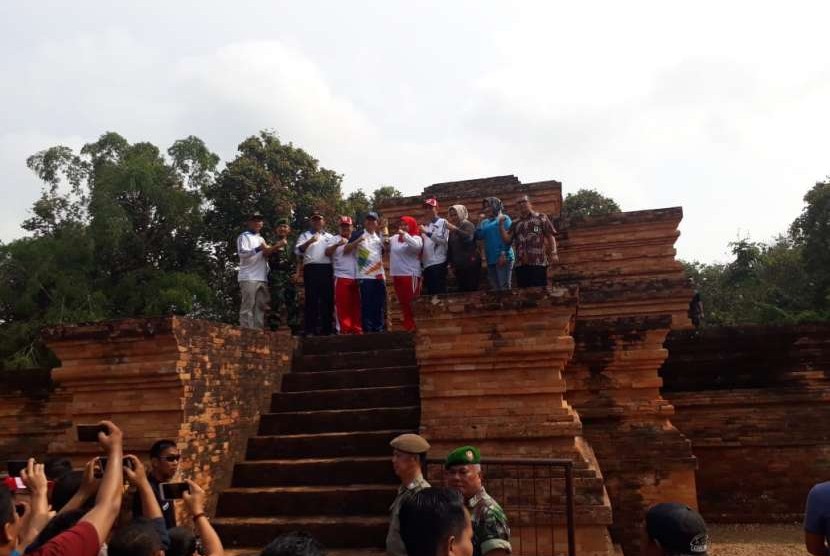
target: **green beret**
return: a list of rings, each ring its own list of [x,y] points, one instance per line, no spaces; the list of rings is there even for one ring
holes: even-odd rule
[[[412,454],[425,454],[430,448],[429,443],[422,437],[416,434],[407,433],[398,436],[390,442],[390,446],[395,449],[404,452]]]
[[[290,219],[285,218],[281,218],[277,220],[276,225],[276,226],[285,225],[290,225],[289,220]]]
[[[481,456],[480,452],[476,447],[467,445],[457,448],[449,453],[446,459],[445,468],[449,468],[456,465],[460,465],[479,464],[481,460]]]

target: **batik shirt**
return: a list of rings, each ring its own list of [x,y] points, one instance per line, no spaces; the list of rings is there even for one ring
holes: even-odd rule
[[[534,212],[527,217],[514,221],[510,227],[516,251],[517,266],[545,266],[550,262],[546,259],[544,238],[555,234],[554,226],[546,215]]]
[[[512,549],[510,542],[510,531],[505,513],[498,503],[482,488],[477,494],[467,501],[467,505],[470,511],[472,520],[474,556],[483,556],[494,550],[501,549],[511,553]]]
[[[386,541],[386,554],[389,556],[407,556],[406,550],[400,535],[400,526],[399,515],[401,506],[404,500],[425,489],[431,486],[422,476],[420,476],[407,485],[401,485],[398,490],[397,496],[390,507],[390,524]]]

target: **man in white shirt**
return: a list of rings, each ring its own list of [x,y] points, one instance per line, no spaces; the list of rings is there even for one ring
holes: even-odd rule
[[[239,260],[238,280],[241,292],[240,317],[240,326],[246,328],[264,329],[265,325],[265,317],[270,297],[267,284],[268,274],[268,267],[267,258],[272,251],[260,234],[263,224],[263,216],[254,213],[247,221],[247,230],[237,237],[237,249]]]
[[[353,222],[350,216],[341,216],[339,226],[340,235],[335,240],[326,250],[326,254],[332,258],[334,278],[334,292],[335,312],[338,334],[362,334],[359,286],[357,280],[357,272],[356,251],[346,253],[345,248],[353,233]]]
[[[424,207],[427,224],[420,226],[424,244],[422,257],[424,290],[427,295],[445,294],[447,290],[447,273],[448,265],[447,261],[449,230],[446,220],[438,216],[438,201],[434,197],[424,200]]]
[[[333,270],[331,258],[325,251],[332,243],[338,240],[324,229],[325,223],[323,216],[315,212],[310,219],[310,229],[299,236],[296,245],[295,252],[302,260],[303,277],[305,296],[304,327],[305,335],[331,335],[333,328],[333,305],[334,301]]]
[[[379,233],[379,218],[377,212],[369,212],[365,218],[363,231],[353,234],[351,241],[343,248],[346,253],[356,252],[357,266],[357,276],[360,290],[362,323],[363,333],[382,332],[385,327],[384,311],[386,298],[385,275],[382,257],[384,249],[384,243],[389,234],[384,230],[383,234]]]

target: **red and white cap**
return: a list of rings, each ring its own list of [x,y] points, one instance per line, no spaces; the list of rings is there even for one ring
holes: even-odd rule
[[[339,224],[344,225],[352,225],[353,221],[351,217],[347,216],[341,216],[339,220]]]
[[[436,207],[437,209],[438,205],[438,201],[435,197],[431,197],[427,199],[422,203],[426,206]]]

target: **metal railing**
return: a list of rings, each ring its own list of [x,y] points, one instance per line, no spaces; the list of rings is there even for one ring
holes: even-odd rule
[[[576,556],[573,461],[563,459],[534,459],[488,458],[481,463],[485,490],[501,505],[507,516],[511,532],[511,543],[514,556]],[[427,480],[435,486],[444,485],[444,460],[430,458],[427,467]]]

